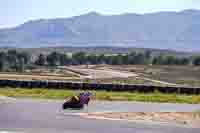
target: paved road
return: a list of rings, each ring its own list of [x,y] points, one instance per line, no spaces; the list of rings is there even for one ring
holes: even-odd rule
[[[199,133],[200,129],[193,129],[173,126],[171,125],[163,125],[157,126],[159,125],[142,124],[130,122],[122,121],[113,121],[99,120],[85,119],[78,117],[80,116],[68,115],[64,114],[64,112],[60,110],[61,101],[47,101],[41,100],[43,101],[27,100],[18,100],[7,103],[0,103],[0,131],[13,131],[33,133],[37,132],[38,133],[42,133],[46,132],[51,133],[51,132],[62,133],[94,133],[102,133],[106,132],[113,133],[157,133]],[[125,103],[121,102],[113,104],[109,102],[104,103],[92,103],[88,110],[92,111],[96,108],[98,112],[100,107],[102,107],[106,109],[110,109],[106,106],[111,106],[119,109],[120,107],[125,108],[130,108],[130,111],[134,111],[145,110],[150,109],[150,111],[159,109],[159,106],[165,108],[165,109],[159,111],[169,110],[173,110],[169,108],[176,108],[177,110],[182,109],[186,109],[186,111],[200,109],[200,105],[178,105],[176,106],[172,104],[165,104],[161,105],[157,104],[132,103]]]
[[[180,104],[162,103],[163,104],[157,103],[151,103],[133,102],[91,102],[89,107],[84,109],[82,112],[191,112],[195,111],[200,110],[200,104],[196,105],[188,104]],[[67,112],[71,112],[69,111],[64,111]]]

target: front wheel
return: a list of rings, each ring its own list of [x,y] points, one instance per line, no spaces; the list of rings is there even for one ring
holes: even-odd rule
[[[64,104],[63,102],[62,108],[63,110],[69,108],[68,105],[68,103],[66,101]]]
[[[73,104],[69,102],[65,102],[62,106],[63,110],[68,109],[83,109],[84,106],[83,105],[79,103],[80,104]]]

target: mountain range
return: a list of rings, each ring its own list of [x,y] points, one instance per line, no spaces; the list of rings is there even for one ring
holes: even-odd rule
[[[99,13],[95,12],[91,12],[83,15],[66,18],[45,19],[35,20],[29,21],[23,24],[16,27],[10,28],[0,29],[0,46],[15,47],[48,47],[63,46],[84,47],[105,46],[128,47],[153,48],[164,49],[169,49],[185,51],[200,51],[200,10],[184,10],[179,12],[161,12],[141,14],[128,13],[117,15],[103,15]]]

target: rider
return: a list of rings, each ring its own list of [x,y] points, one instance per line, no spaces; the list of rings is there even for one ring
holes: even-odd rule
[[[92,93],[90,92],[83,92],[81,93],[77,96],[73,96],[70,100],[71,103],[74,104],[87,104],[87,106],[90,100],[90,96],[92,96]]]

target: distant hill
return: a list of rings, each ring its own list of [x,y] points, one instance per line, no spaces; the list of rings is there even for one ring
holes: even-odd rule
[[[67,18],[45,19],[30,21],[19,26],[14,28],[0,30],[0,46],[15,47],[44,47],[67,46],[79,47],[108,46],[133,47],[152,48],[166,49],[170,49],[182,51],[200,51],[200,10],[185,10],[180,12],[163,12],[144,14],[131,14],[113,15],[107,16],[94,12],[89,13],[84,15]]]

